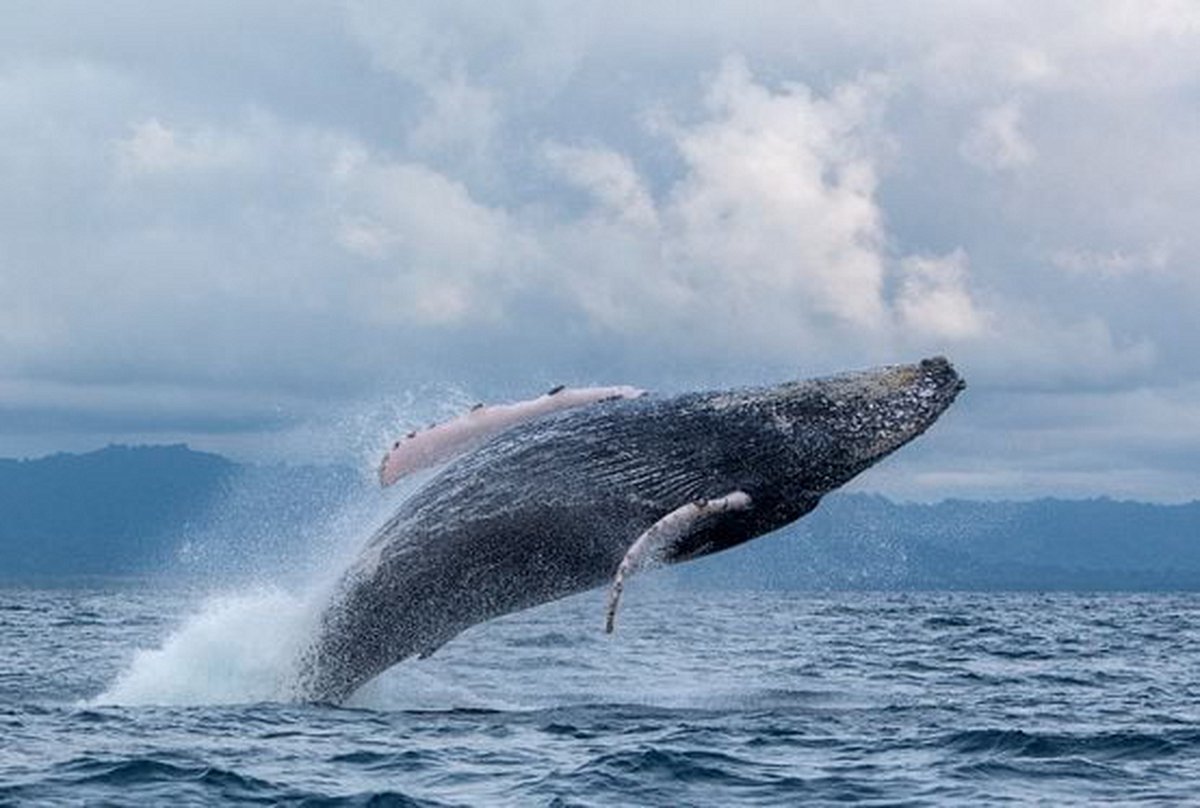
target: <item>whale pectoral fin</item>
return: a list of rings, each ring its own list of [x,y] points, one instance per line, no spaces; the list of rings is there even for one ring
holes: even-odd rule
[[[627,551],[618,568],[610,588],[606,614],[605,633],[612,633],[615,627],[615,618],[626,578],[634,573],[669,557],[671,549],[699,526],[712,517],[729,511],[746,510],[752,507],[752,499],[745,492],[738,490],[718,498],[692,502],[675,509],[662,518],[640,535]]]

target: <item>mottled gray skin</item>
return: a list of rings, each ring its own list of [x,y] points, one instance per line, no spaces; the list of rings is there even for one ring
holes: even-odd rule
[[[630,545],[660,518],[688,502],[744,491],[752,498],[752,508],[707,519],[681,541],[667,561],[678,562],[723,550],[783,527],[815,508],[821,497],[926,430],[951,403],[964,384],[944,358],[764,388],[611,401],[547,416],[514,428],[456,460],[410,497],[375,535],[343,579],[301,664],[300,698],[340,703],[362,684],[404,658],[429,653],[466,628],[489,619],[609,583]]]

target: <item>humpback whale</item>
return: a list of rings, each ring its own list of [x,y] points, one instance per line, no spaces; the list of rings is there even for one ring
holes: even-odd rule
[[[400,504],[393,516],[371,537],[338,584],[301,659],[296,689],[302,700],[340,703],[366,682],[404,658],[428,655],[466,628],[495,617],[610,584],[605,627],[612,631],[621,592],[628,576],[651,565],[676,563],[728,549],[787,525],[814,509],[825,495],[924,432],[947,409],[965,385],[948,360],[939,358],[757,388],[687,393],[672,397],[620,395],[533,416],[492,435],[455,458]]]

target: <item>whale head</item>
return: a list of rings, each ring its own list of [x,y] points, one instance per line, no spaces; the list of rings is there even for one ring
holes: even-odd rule
[[[785,433],[795,451],[800,474],[813,493],[825,493],[838,487],[926,431],[953,402],[966,385],[947,359],[937,356],[912,364],[895,365],[779,386],[774,401],[769,396],[764,403],[777,427]]]
[[[706,457],[713,479],[721,481],[703,496],[719,496],[735,489],[748,494],[756,506],[727,520],[727,529],[702,533],[679,545],[675,558],[680,560],[719,551],[781,527],[815,508],[821,498],[925,432],[953,402],[966,385],[947,359],[936,357],[909,364],[894,365],[766,387],[709,394],[696,401],[695,420],[688,431],[708,433]]]

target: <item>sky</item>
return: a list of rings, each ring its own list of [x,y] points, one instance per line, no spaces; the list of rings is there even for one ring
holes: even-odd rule
[[[952,358],[970,387],[930,433],[855,484],[899,499],[1093,497],[1178,501],[1200,498],[1200,158],[1200,4],[1186,0],[838,2],[251,2],[7,2],[0,29],[0,457],[26,457],[126,443],[178,443],[263,462],[373,461],[394,434],[479,400],[516,400],[561,384],[634,384],[663,393],[771,382],[942,354]]]

